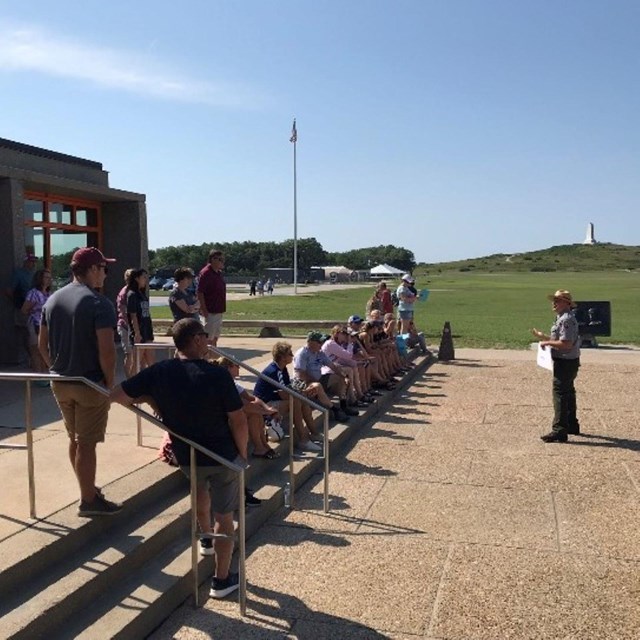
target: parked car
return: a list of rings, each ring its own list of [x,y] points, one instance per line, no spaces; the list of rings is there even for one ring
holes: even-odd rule
[[[162,286],[163,291],[169,291],[174,288],[175,283],[175,279],[174,278],[170,278],[166,280]]]
[[[153,276],[149,281],[149,288],[153,290],[161,290],[165,282],[165,279],[158,276]]]

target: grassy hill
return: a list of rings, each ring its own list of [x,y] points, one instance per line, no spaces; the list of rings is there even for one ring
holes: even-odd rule
[[[421,273],[471,272],[484,273],[537,272],[591,272],[625,270],[640,270],[640,247],[606,243],[600,243],[593,245],[574,244],[554,246],[547,249],[530,252],[513,254],[497,254],[476,258],[450,262],[419,264],[416,272]]]

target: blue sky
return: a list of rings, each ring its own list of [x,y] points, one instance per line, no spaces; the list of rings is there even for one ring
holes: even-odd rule
[[[298,123],[298,237],[316,237],[329,252],[390,243],[411,249],[418,260],[429,262],[531,250],[583,241],[588,222],[594,222],[597,240],[640,245],[640,3],[636,0],[436,0],[162,1],[33,0],[19,3],[0,0],[0,136],[103,162],[113,187],[147,193],[150,247],[220,241],[281,240],[293,237],[292,150],[289,138],[294,115]]]

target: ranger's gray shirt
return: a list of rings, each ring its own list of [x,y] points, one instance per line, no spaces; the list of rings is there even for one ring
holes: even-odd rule
[[[559,350],[552,347],[552,358],[557,359],[573,360],[580,357],[580,341],[578,324],[576,319],[572,312],[569,311],[557,316],[556,320],[551,329],[550,336],[552,340],[570,341],[572,344],[571,350]]]
[[[102,382],[105,378],[100,366],[96,330],[116,327],[116,311],[110,300],[83,284],[72,282],[50,296],[43,309],[42,324],[48,326],[49,338],[49,350],[51,361],[51,371],[60,375],[85,377],[95,382]]]

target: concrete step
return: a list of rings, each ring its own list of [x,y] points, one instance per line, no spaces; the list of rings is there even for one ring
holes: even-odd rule
[[[103,488],[109,499],[125,502],[125,507],[119,515],[107,518],[85,519],[77,518],[77,504],[66,507],[44,519],[35,521],[33,525],[5,539],[0,547],[0,593],[7,594],[26,589],[40,574],[49,573],[62,557],[74,555],[101,534],[120,526],[139,510],[150,504],[157,503],[163,496],[184,485],[184,480],[180,473],[166,465],[153,462]],[[5,597],[0,600],[0,615],[7,610]]]
[[[123,511],[112,517],[85,521],[76,517],[77,505],[70,506],[5,541],[0,559],[0,613],[3,623],[0,627],[0,637],[21,638],[138,638],[145,637],[193,593],[191,571],[190,508],[187,479],[179,472],[157,460],[107,487],[108,497],[126,502]],[[247,475],[247,483],[263,501],[260,508],[247,510],[247,539],[277,510],[283,507],[283,488],[288,479],[288,438],[277,446],[282,455],[277,461],[253,460]],[[333,424],[330,431],[330,456],[335,455],[357,432],[359,426],[376,419],[430,362],[422,358],[414,372],[402,379],[395,392],[385,393],[359,417],[346,424]],[[324,460],[321,456],[308,454],[294,458],[295,488],[299,487],[313,474],[323,472]],[[209,581],[213,565],[212,557],[200,560],[199,582]]]

